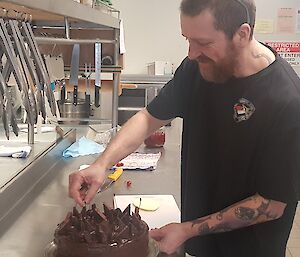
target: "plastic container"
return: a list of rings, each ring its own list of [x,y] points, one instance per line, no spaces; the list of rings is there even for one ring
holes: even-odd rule
[[[165,131],[163,127],[161,128],[152,134],[146,139],[145,139],[144,143],[147,147],[152,148],[162,147],[164,145],[165,141]]]

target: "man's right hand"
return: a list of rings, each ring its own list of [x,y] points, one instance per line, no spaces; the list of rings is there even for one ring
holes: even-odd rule
[[[94,164],[82,170],[74,172],[69,175],[69,196],[73,198],[80,206],[83,206],[90,203],[103,183],[105,179],[105,170],[98,166]]]

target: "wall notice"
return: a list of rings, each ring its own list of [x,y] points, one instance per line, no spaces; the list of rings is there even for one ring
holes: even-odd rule
[[[298,10],[297,8],[296,15],[296,33],[300,33],[300,7]]]
[[[298,42],[264,42],[271,47],[284,59],[293,66],[300,66],[300,41]]]
[[[295,9],[293,8],[279,8],[278,13],[277,28],[277,32],[280,33],[293,33],[295,29]]]
[[[257,33],[266,34],[270,34],[274,32],[274,21],[270,19],[257,19],[255,23],[254,32]]]

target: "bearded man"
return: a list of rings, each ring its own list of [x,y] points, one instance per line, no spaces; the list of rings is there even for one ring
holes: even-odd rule
[[[192,255],[200,257],[284,257],[288,240],[300,194],[300,79],[289,64],[285,61],[272,49],[256,40],[253,35],[255,20],[255,5],[253,0],[183,0],[181,4],[181,24],[182,34],[189,43],[188,56],[176,71],[173,79],[165,85],[158,96],[143,110],[130,119],[95,163],[85,170],[73,173],[70,177],[70,195],[80,204],[91,201],[103,181],[105,171],[137,148],[149,134],[177,117],[183,118],[182,150],[182,195],[182,223],[170,224],[158,229],[153,230],[149,233],[159,244],[160,250],[169,254],[175,252],[177,248],[184,244],[187,252]],[[90,185],[84,200],[80,194],[80,187],[84,182]]]

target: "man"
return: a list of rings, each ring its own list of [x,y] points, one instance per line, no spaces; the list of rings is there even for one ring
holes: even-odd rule
[[[182,223],[168,225],[150,232],[151,236],[158,241],[161,252],[171,253],[184,243],[188,253],[200,257],[284,257],[288,238],[300,195],[299,155],[300,139],[300,80],[291,67],[271,49],[255,40],[253,34],[255,19],[255,6],[252,0],[183,0],[181,4],[181,23],[182,35],[188,40],[189,46],[188,58],[184,60],[176,72],[173,79],[162,89],[158,97],[153,100],[146,109],[138,113],[128,121],[106,150],[92,166],[84,171],[73,173],[70,177],[70,195],[82,205],[83,201],[90,202],[104,178],[104,171],[135,150],[149,134],[176,117],[183,117],[182,164]],[[90,186],[84,200],[80,195],[80,187],[85,182]]]

